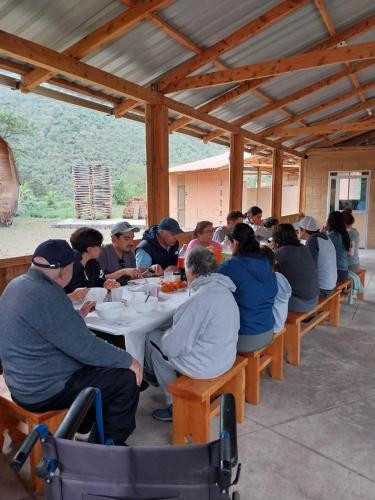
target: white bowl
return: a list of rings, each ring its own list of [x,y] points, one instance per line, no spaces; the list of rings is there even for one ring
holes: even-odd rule
[[[100,318],[106,320],[110,320],[117,319],[121,313],[124,309],[124,305],[122,303],[118,302],[104,302],[106,303],[97,304],[95,308],[96,311]]]
[[[90,288],[86,296],[86,301],[94,301],[98,303],[102,303],[104,300],[107,294],[107,290],[104,288],[96,287],[92,287],[94,288]]]
[[[146,303],[145,301],[145,297],[143,296],[138,298],[137,298],[132,301],[132,304],[135,310],[139,313],[145,313],[153,311],[157,307],[158,303],[158,298],[156,297],[152,297],[150,296],[147,301]]]

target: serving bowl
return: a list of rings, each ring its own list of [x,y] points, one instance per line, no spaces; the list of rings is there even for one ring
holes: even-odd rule
[[[108,320],[110,320],[117,319],[121,313],[124,309],[124,305],[120,302],[103,302],[105,303],[98,304],[96,305],[95,310],[101,319]]]
[[[136,311],[136,312],[141,313],[147,313],[152,311],[155,310],[158,304],[158,298],[156,297],[149,296],[149,297],[146,302],[145,299],[148,296],[142,293],[137,293],[132,301],[132,305]]]

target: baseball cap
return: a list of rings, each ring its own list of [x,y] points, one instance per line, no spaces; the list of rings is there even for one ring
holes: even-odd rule
[[[320,227],[317,221],[313,217],[307,216],[303,218],[298,222],[298,227],[309,231],[318,231]]]
[[[65,240],[57,239],[51,239],[42,243],[36,248],[32,257],[32,262],[35,266],[45,268],[52,269],[56,269],[65,267],[73,263],[74,259],[74,251],[70,246]],[[47,260],[50,264],[42,264],[34,261],[35,257],[41,257]]]
[[[165,218],[160,221],[158,228],[160,230],[165,230],[170,232],[173,234],[178,234],[183,232],[180,227],[178,222],[175,219],[171,218]]]
[[[139,232],[140,230],[138,227],[132,226],[129,222],[125,221],[120,221],[113,226],[111,230],[111,236],[121,233],[134,232]]]

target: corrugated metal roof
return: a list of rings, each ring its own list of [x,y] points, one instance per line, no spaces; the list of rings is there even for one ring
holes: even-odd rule
[[[62,3],[48,0],[0,0],[0,29],[13,33],[59,51],[63,50],[114,17],[125,11],[126,7],[118,0],[66,0]],[[146,85],[195,55],[148,20],[144,20],[125,34],[85,58],[85,62],[142,85]],[[206,48],[279,4],[281,0],[177,0],[157,14],[201,47]],[[228,66],[233,67],[283,57],[304,51],[329,37],[328,31],[315,5],[312,1],[220,56],[220,60]],[[343,69],[344,65],[333,65],[282,75],[261,85],[260,89],[273,99],[278,100]],[[375,14],[375,0],[325,0],[325,4],[337,33]],[[292,113],[300,113],[352,89],[353,84],[348,77],[288,105],[286,109]],[[223,120],[232,121],[264,106],[266,102],[254,93],[247,93],[216,110],[212,113]],[[172,97],[195,107],[215,98],[236,85],[236,84],[198,89],[176,93]],[[245,127],[255,133],[282,121],[287,117],[279,111],[274,111],[256,119]],[[354,98],[307,118],[307,122],[317,121],[357,103],[358,99]],[[375,79],[375,65],[357,74],[361,84]],[[375,28],[356,37],[347,43],[359,43],[375,39]],[[211,63],[197,70],[196,74],[218,70]],[[208,132],[214,127],[193,121],[192,125]],[[375,89],[366,93],[367,98],[375,96]],[[170,116],[176,118],[177,114],[171,112]]]

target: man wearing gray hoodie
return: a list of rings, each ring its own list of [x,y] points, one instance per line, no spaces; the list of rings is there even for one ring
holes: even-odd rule
[[[150,333],[146,342],[145,372],[146,378],[154,376],[165,395],[168,408],[154,411],[153,416],[156,420],[167,421],[172,421],[172,397],[166,388],[176,377],[180,373],[196,379],[214,378],[224,373],[232,367],[236,357],[238,333],[240,325],[239,310],[233,295],[236,287],[230,278],[216,273],[216,260],[214,254],[205,248],[199,247],[191,251],[185,262],[186,275],[190,286],[191,297],[174,314],[172,327],[166,331],[156,330]]]

